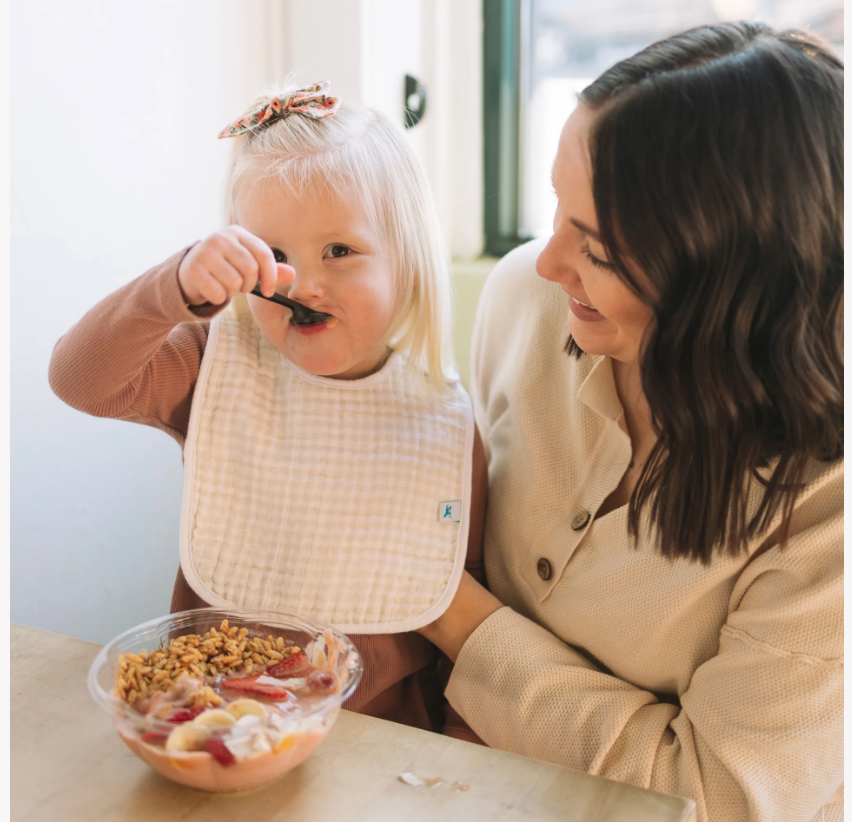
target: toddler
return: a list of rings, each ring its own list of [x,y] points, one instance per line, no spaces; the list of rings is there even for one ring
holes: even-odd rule
[[[103,300],[57,343],[50,366],[51,386],[65,402],[87,413],[151,425],[166,431],[184,447],[185,480],[180,539],[180,560],[171,611],[211,606],[295,611],[335,625],[350,634],[363,655],[364,678],[347,708],[422,728],[434,728],[439,720],[435,649],[415,631],[440,615],[452,599],[465,564],[479,578],[487,471],[468,396],[454,378],[450,348],[450,276],[425,178],[401,132],[377,112],[341,104],[321,83],[304,90],[266,96],[219,136],[235,139],[226,197],[230,225],[178,253]],[[455,715],[446,732],[472,738]],[[277,293],[299,304],[294,311],[272,300]]]

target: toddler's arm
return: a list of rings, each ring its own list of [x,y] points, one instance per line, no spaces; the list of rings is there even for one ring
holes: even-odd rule
[[[215,232],[202,241],[177,254],[119,290],[94,307],[57,343],[51,360],[49,378],[54,392],[71,406],[93,415],[135,421],[164,429],[182,444],[188,428],[191,399],[207,339],[208,325],[199,323],[221,311],[235,293],[251,291],[258,282],[267,297],[273,293],[277,282],[290,282],[294,273],[291,267],[276,263],[272,250],[261,240],[235,224]]]
[[[177,270],[187,251],[183,250],[108,296],[94,307],[57,342],[52,355],[49,372],[50,384],[57,396],[76,409],[97,416],[130,420],[162,428],[182,443],[187,432],[192,393],[207,340],[208,324],[198,322],[219,312],[224,306],[188,308],[178,283]]]

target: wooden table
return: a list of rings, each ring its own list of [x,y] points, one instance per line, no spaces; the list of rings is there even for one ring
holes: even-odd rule
[[[652,792],[524,757],[343,711],[326,741],[307,761],[281,779],[248,793],[209,794],[177,785],[154,773],[121,742],[110,721],[89,696],[86,684],[87,671],[99,649],[98,645],[15,624],[11,628],[11,819],[23,822],[110,822],[115,821],[252,822],[334,820],[345,822],[375,821],[559,820],[565,822],[686,822],[694,819],[694,804],[689,800]],[[423,778],[443,777],[443,784],[412,787],[397,779],[405,771]],[[454,781],[469,786],[468,791],[450,790]]]

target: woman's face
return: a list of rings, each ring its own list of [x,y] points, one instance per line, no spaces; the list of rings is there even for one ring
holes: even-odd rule
[[[567,296],[568,328],[578,346],[588,354],[605,355],[624,362],[637,361],[643,336],[652,316],[651,310],[619,277],[611,267],[598,237],[598,224],[593,200],[591,162],[587,141],[593,114],[580,104],[568,119],[563,129],[552,173],[557,202],[552,237],[537,260],[536,270],[541,277],[559,284]],[[641,283],[643,274],[636,271],[635,276]]]

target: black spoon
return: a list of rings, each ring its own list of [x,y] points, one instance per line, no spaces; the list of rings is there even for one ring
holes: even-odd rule
[[[282,296],[276,293],[271,296],[267,296],[261,293],[259,284],[254,287],[251,293],[262,298],[290,308],[293,313],[290,322],[295,325],[312,325],[321,323],[331,319],[333,315],[321,312],[314,311],[295,301]]]

